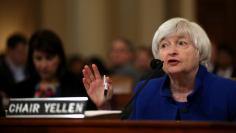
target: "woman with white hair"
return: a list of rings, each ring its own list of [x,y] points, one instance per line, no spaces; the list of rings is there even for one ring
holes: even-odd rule
[[[128,119],[157,120],[176,120],[215,121],[236,121],[236,82],[231,80],[225,79],[212,74],[207,71],[207,65],[210,60],[211,50],[211,43],[205,31],[197,24],[182,18],[172,18],[161,25],[156,32],[153,39],[152,49],[154,57],[163,61],[163,70],[165,71],[166,75],[162,77],[150,80],[141,93],[138,94],[133,103],[132,111]],[[90,75],[89,78],[87,66],[84,70],[84,84],[88,92],[96,89],[99,94],[99,88],[93,88],[92,84],[98,83],[99,80]],[[137,85],[138,88],[144,83],[142,82]],[[104,103],[103,99],[99,102]],[[95,72],[95,75],[100,73]],[[111,90],[111,84],[109,89]],[[91,79],[91,77],[95,78]]]

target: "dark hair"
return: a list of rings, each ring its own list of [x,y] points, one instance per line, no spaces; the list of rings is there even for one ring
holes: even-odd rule
[[[40,78],[39,75],[36,70],[33,61],[33,52],[35,51],[39,51],[44,52],[50,56],[54,56],[58,55],[60,60],[60,63],[57,71],[57,75],[60,79],[64,73],[66,68],[66,64],[65,55],[63,48],[62,43],[58,35],[52,31],[48,30],[38,30],[40,31],[36,31],[31,37],[29,41],[29,47],[27,65],[27,70],[29,71],[29,75],[33,77],[38,79]]]
[[[234,50],[233,49],[229,47],[230,46],[225,43],[220,43],[219,48],[218,46],[218,51],[221,52],[223,52],[221,51],[225,52],[231,56],[234,56]]]
[[[106,66],[105,65],[102,59],[97,56],[93,56],[89,58],[87,62],[89,63],[87,64],[92,64],[90,65],[95,64],[96,64],[99,70],[100,74],[105,75],[103,74],[109,75],[110,73]]]
[[[19,44],[27,45],[27,41],[26,37],[22,34],[18,33],[15,33],[10,36],[9,37],[7,40],[7,48],[14,48]]]
[[[68,67],[72,66],[74,64],[72,63],[78,62],[82,62],[80,63],[84,64],[84,61],[81,55],[72,55],[68,60]]]

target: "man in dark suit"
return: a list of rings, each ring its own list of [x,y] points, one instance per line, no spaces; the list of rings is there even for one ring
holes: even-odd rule
[[[5,95],[9,97],[13,96],[12,95],[11,89],[14,84],[24,80],[26,76],[25,67],[26,58],[27,52],[27,39],[21,34],[17,34],[19,33],[11,35],[7,40],[6,49],[6,50],[5,54],[0,56],[0,95]]]

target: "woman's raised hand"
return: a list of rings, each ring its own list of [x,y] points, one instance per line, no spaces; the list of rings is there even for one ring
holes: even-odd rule
[[[94,103],[96,104],[97,108],[104,108],[108,102],[108,100],[110,100],[112,96],[112,88],[111,81],[108,76],[107,78],[106,76],[107,80],[106,78],[108,85],[108,89],[106,97],[104,94],[104,83],[99,71],[96,65],[94,64],[92,64],[92,68],[91,68],[87,65],[84,66],[83,73],[83,83],[89,96]]]

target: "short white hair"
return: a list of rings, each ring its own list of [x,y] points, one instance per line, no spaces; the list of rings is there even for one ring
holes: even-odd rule
[[[168,20],[162,24],[160,26],[155,33],[153,38],[152,45],[152,51],[155,58],[159,59],[159,44],[162,39],[173,33],[182,34],[188,34],[192,40],[193,44],[198,51],[199,53],[200,61],[199,63],[207,67],[208,63],[210,62],[211,54],[211,44],[209,39],[206,33],[201,26],[194,22],[190,22],[189,20],[182,18],[173,18]]]

